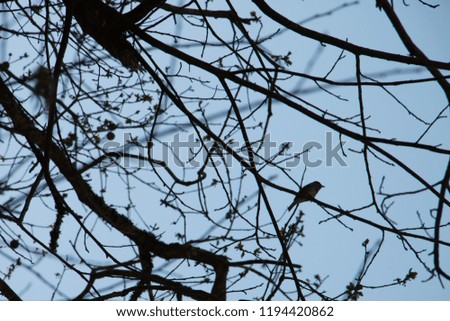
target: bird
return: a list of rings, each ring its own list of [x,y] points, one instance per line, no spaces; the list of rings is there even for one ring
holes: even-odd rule
[[[308,184],[302,188],[300,190],[295,197],[292,203],[288,208],[288,211],[292,210],[294,206],[303,202],[312,200],[317,194],[320,190],[321,188],[325,187],[320,182],[316,181],[312,182],[313,183]]]

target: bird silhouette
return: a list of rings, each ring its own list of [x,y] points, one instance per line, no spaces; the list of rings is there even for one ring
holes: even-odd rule
[[[292,208],[296,205],[306,201],[311,201],[316,196],[320,189],[324,187],[320,182],[316,181],[315,181],[311,183],[306,185],[307,186],[302,187],[295,197],[292,203],[288,208],[288,211],[292,210]]]

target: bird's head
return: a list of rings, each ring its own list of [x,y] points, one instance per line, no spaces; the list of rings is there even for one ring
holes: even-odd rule
[[[321,190],[319,189],[326,187],[319,182],[317,181],[313,181],[315,182],[311,183],[312,188],[317,191]]]

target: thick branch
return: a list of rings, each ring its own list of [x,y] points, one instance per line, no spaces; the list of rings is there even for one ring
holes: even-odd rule
[[[387,0],[382,0],[377,2],[385,12],[388,17],[393,25],[403,43],[410,53],[411,55],[416,57],[424,61],[430,61],[426,55],[414,43],[403,26],[400,20]],[[432,64],[427,63],[426,66],[430,73],[434,76],[446,95],[448,103],[450,103],[450,85],[443,77],[442,73]]]
[[[124,15],[124,16],[128,21],[132,23],[136,23],[144,18],[153,10],[159,7],[167,1],[165,0],[142,0],[140,5],[133,9],[129,12],[125,14]]]
[[[132,45],[127,41],[125,33],[129,26],[132,22],[127,19],[120,13],[100,0],[64,0],[67,6],[72,6],[73,10],[73,14],[79,24],[85,33],[89,35],[99,44],[126,67],[133,71],[139,70],[140,68],[135,55],[135,51]]]
[[[4,280],[0,279],[0,294],[2,295],[10,301],[22,301],[22,299],[15,293],[13,289],[11,289],[7,283]]]
[[[216,273],[216,278],[211,295],[211,300],[225,300],[227,294],[222,291],[215,292],[216,289],[225,289],[225,287],[228,271],[228,262],[227,258],[190,245],[180,244],[167,244],[158,240],[154,235],[135,226],[130,219],[122,215],[105,203],[104,199],[93,192],[90,186],[81,176],[69,159],[66,158],[64,152],[55,144],[52,141],[49,150],[50,158],[56,165],[61,173],[72,186],[80,201],[88,207],[107,223],[137,244],[140,248],[144,248],[155,255],[165,259],[189,259],[212,266]],[[24,112],[22,107],[6,85],[0,78],[0,103],[8,114],[14,125],[16,132],[21,135],[26,136],[28,140],[37,146],[42,150],[45,150],[46,137],[45,133],[37,129],[33,123]]]
[[[394,61],[402,63],[418,65],[427,67],[430,66],[441,69],[450,70],[450,64],[442,62],[429,60],[425,60],[419,57],[410,57],[371,49],[355,45],[346,41],[327,35],[308,29],[288,19],[274,10],[263,0],[252,0],[261,11],[269,17],[287,28],[295,32],[308,38],[316,40],[322,43],[329,44],[356,54],[390,61]]]

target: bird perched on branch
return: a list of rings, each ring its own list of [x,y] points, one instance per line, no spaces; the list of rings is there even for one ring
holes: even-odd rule
[[[300,190],[295,197],[292,203],[288,208],[288,211],[292,210],[292,208],[296,205],[306,201],[311,201],[324,186],[319,182],[318,181],[314,181],[300,189]]]
[[[63,0],[67,6],[71,6],[73,14],[78,23],[84,32],[89,35],[115,58],[119,60],[124,66],[133,71],[139,70],[142,68],[138,60],[139,55],[135,48],[129,43],[126,37],[126,33],[130,31],[130,26],[135,23],[144,18],[149,12],[166,1],[160,0],[150,0],[142,1],[139,6],[127,13],[123,14],[99,0]]]

